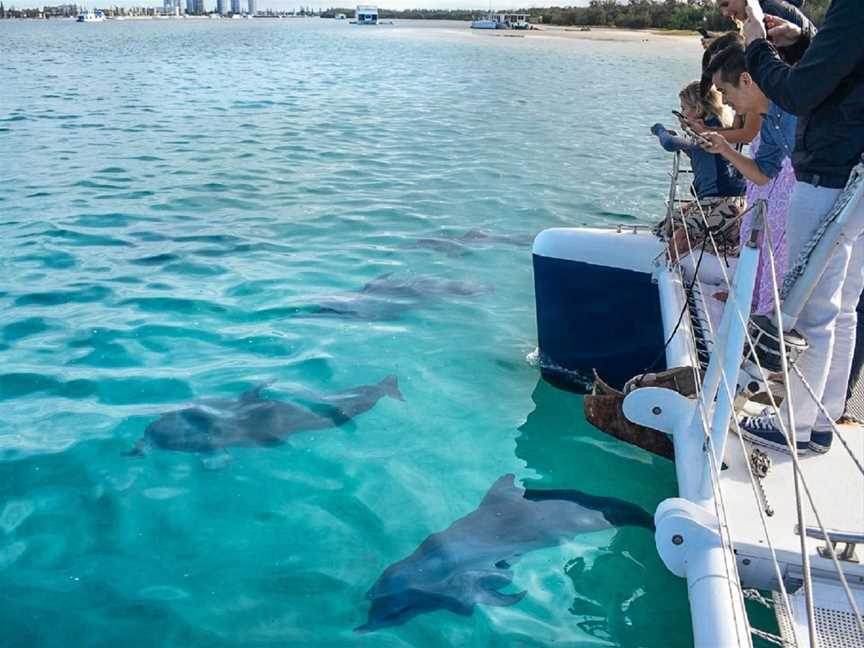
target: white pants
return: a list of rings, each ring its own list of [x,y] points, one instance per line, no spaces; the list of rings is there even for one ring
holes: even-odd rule
[[[843,415],[855,341],[856,306],[864,284],[864,237],[859,234],[857,238],[846,240],[836,247],[820,279],[802,310],[795,328],[806,338],[809,348],[801,356],[797,364],[807,382],[824,405],[833,421]],[[814,186],[801,182],[796,182],[787,216],[786,233],[789,263],[794,264],[801,250],[812,237],[822,218],[832,207],[841,190]],[[830,429],[830,423],[821,415],[817,406],[794,371],[790,377],[791,402],[794,406],[797,441],[808,441],[812,429]]]

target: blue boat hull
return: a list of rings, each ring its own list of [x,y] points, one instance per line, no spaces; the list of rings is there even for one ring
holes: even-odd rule
[[[595,370],[611,386],[620,387],[630,378],[651,368],[655,370],[666,368],[662,352],[664,339],[658,291],[651,274],[653,259],[659,251],[658,243],[651,235],[598,230],[560,230],[544,231],[535,242],[533,259],[540,367],[544,378],[566,390],[587,394],[593,383]]]

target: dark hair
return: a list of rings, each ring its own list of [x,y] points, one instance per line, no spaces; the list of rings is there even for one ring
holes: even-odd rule
[[[722,80],[737,87],[739,83],[741,74],[747,71],[746,64],[745,49],[742,43],[734,43],[714,55],[703,72],[701,83],[703,92],[711,87],[713,75],[719,73]]]
[[[706,46],[702,61],[702,65],[703,75],[713,56],[722,50],[731,45],[738,43],[743,44],[743,38],[738,31],[731,31],[715,38]]]

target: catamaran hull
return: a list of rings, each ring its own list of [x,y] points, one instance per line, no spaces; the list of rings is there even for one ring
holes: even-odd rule
[[[620,388],[626,380],[650,367],[664,369],[662,320],[657,286],[652,282],[653,261],[663,251],[660,242],[651,233],[631,229],[611,230],[585,228],[573,229],[556,228],[544,231],[535,238],[533,253],[540,367],[544,378],[566,390],[587,394],[593,382],[595,369],[609,385]]]

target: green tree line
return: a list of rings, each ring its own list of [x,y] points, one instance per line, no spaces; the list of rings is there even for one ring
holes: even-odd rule
[[[528,14],[534,22],[565,26],[583,26],[616,27],[636,29],[661,29],[694,30],[700,27],[713,31],[724,31],[733,28],[733,23],[719,14],[714,0],[592,0],[586,7],[556,7],[519,9],[511,12]],[[487,12],[481,9],[469,10],[418,9],[398,10],[378,9],[381,19],[470,20]],[[803,11],[819,25],[831,0],[805,0]],[[354,8],[335,8],[322,12],[321,16],[331,18],[341,13],[351,17],[354,13]]]

